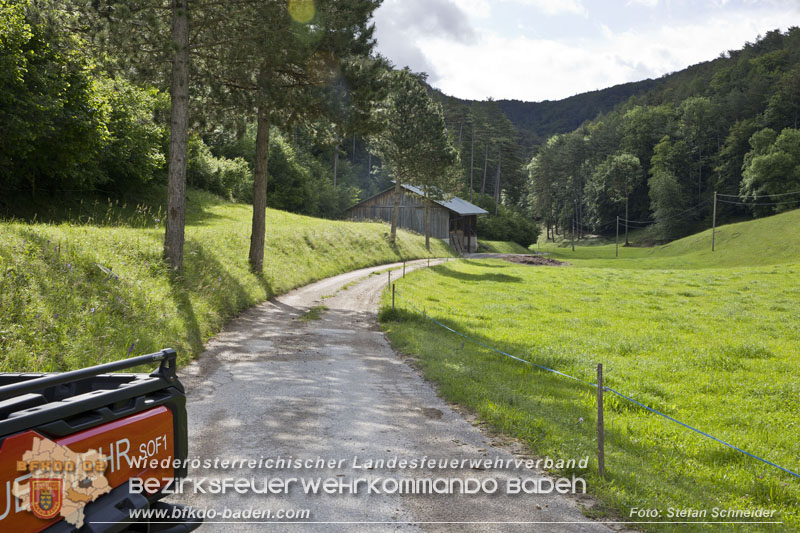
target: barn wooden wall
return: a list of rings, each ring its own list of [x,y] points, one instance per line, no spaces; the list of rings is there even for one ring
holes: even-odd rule
[[[390,190],[370,199],[348,210],[348,218],[355,220],[381,220],[391,223],[394,190]],[[418,195],[403,191],[401,195],[399,214],[399,227],[419,233],[424,235],[425,231],[424,216],[425,218],[424,200]],[[449,221],[450,217],[449,210],[433,203],[430,208],[430,224],[431,237],[442,239],[449,239]]]

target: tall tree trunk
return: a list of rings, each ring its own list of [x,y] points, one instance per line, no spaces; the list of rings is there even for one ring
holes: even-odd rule
[[[263,110],[259,107],[258,116],[258,122],[255,151],[254,179],[253,190],[254,194],[253,201],[253,214],[249,258],[250,265],[253,272],[260,273],[263,269],[263,265],[265,238],[265,214],[267,198],[267,171],[269,151],[270,122]]]
[[[167,213],[165,226],[164,256],[170,268],[179,272],[182,267],[184,242],[186,173],[188,153],[189,89],[189,23],[188,0],[172,0],[172,37],[174,49],[170,90],[171,106],[169,148]]]
[[[333,184],[334,188],[336,188],[337,182],[338,168],[339,154],[339,147],[338,144],[335,148],[334,158],[333,177]]]
[[[395,185],[395,189],[393,197],[393,206],[392,219],[390,241],[394,244],[396,241],[396,234],[397,228],[399,221],[399,202],[401,194],[401,186],[399,177],[396,177]]]
[[[628,234],[628,218],[629,208],[628,210],[629,204],[629,197],[630,196],[626,195],[625,214],[625,245],[627,246],[629,245]]]
[[[430,252],[430,200],[426,195],[425,202],[425,245],[428,252]]]
[[[368,181],[371,176],[371,164],[372,156],[371,152],[368,152],[368,158],[367,171],[367,175]]]
[[[698,200],[702,199],[701,189],[702,183],[702,148],[699,148],[698,174]]]
[[[474,200],[473,199],[473,179],[474,145],[474,139],[475,129],[473,123],[472,130],[471,146],[470,169],[470,184],[469,182],[470,190],[469,189],[470,196],[470,201]]]
[[[481,191],[482,194],[485,194],[485,190],[487,174],[488,156],[488,142],[485,147],[485,155],[483,175]]]
[[[498,215],[500,194],[501,186],[500,188],[501,170],[501,157],[502,153],[500,149],[498,152],[498,162],[496,178],[495,187],[495,215]]]

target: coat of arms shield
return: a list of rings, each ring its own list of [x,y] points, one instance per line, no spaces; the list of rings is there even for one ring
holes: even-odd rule
[[[58,515],[61,509],[63,501],[62,479],[54,478],[34,478],[30,480],[31,486],[31,497],[30,504],[31,510],[35,516],[41,519],[50,519]]]

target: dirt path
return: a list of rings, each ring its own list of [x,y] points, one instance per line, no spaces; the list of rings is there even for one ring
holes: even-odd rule
[[[397,356],[376,324],[376,308],[387,279],[384,266],[356,271],[317,282],[251,309],[232,322],[227,330],[208,343],[208,350],[180,374],[188,392],[190,446],[189,457],[232,459],[287,458],[346,460],[342,469],[302,470],[237,469],[221,470],[190,469],[191,478],[338,477],[345,479],[364,477],[422,478],[426,477],[495,478],[501,485],[496,495],[391,495],[381,494],[307,495],[300,489],[285,495],[242,495],[236,493],[174,496],[170,499],[201,508],[221,509],[310,509],[312,524],[206,524],[203,531],[391,531],[399,530],[448,531],[609,531],[603,525],[586,522],[573,499],[541,495],[505,495],[505,480],[511,477],[539,477],[532,470],[415,470],[394,468],[352,469],[352,460],[392,458],[514,458],[506,449],[493,446],[491,440],[438,397],[431,386]],[[304,321],[298,318],[311,307],[325,304],[326,308],[319,320]],[[503,522],[479,525],[473,522]]]

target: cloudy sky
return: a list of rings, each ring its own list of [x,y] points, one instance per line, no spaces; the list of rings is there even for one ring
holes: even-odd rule
[[[718,56],[722,52],[739,48],[767,31],[800,25],[800,0],[385,0],[374,17],[379,51],[397,66],[428,73],[430,83],[450,95],[473,99],[516,99],[530,101],[553,100],[625,82],[657,77]]]

